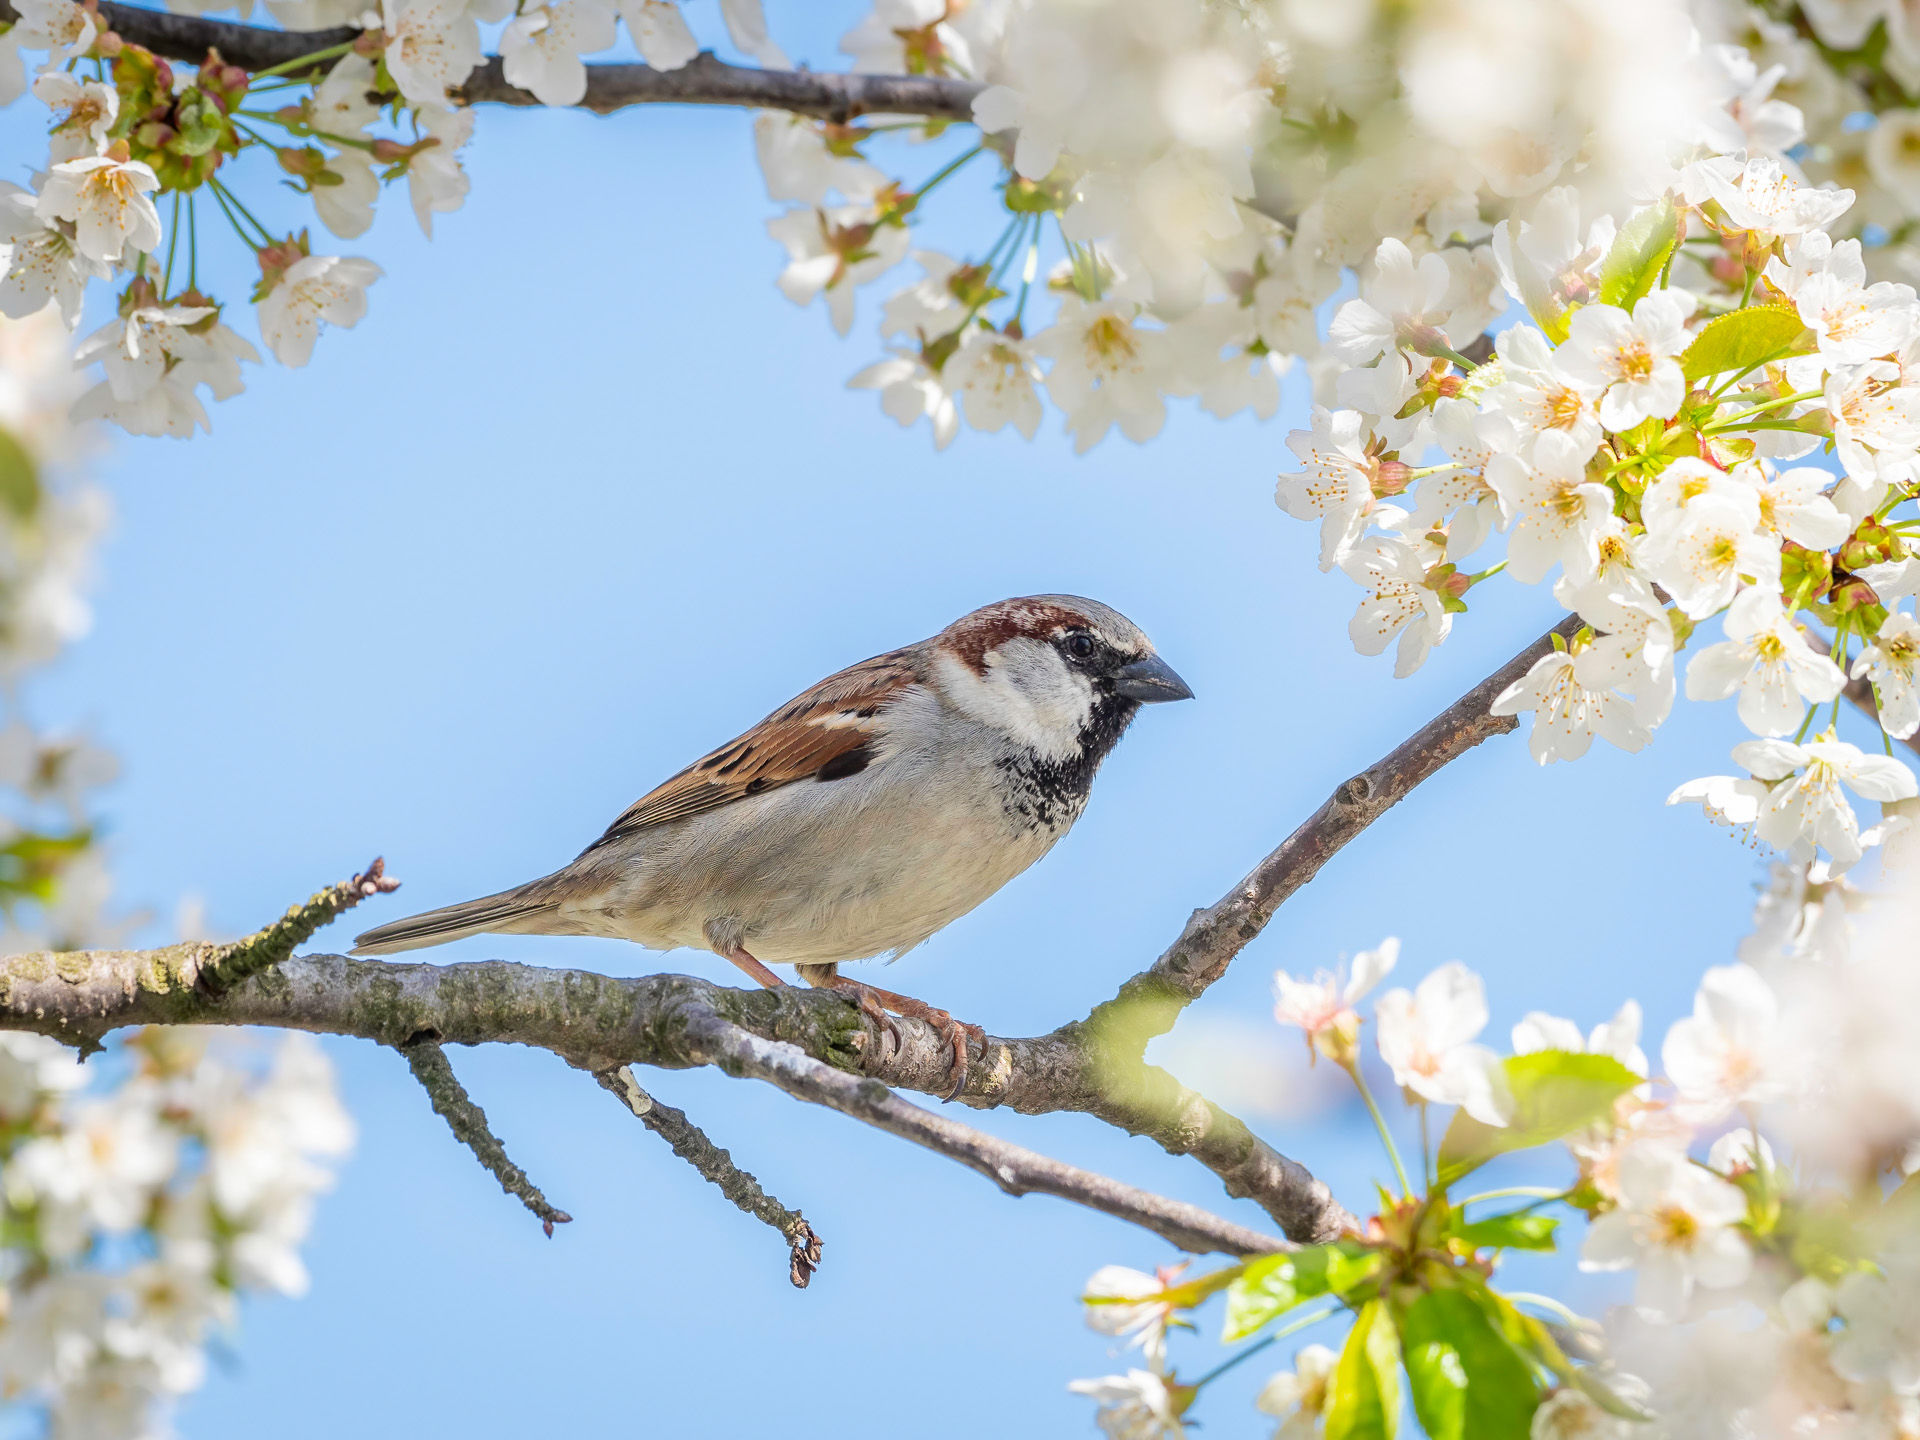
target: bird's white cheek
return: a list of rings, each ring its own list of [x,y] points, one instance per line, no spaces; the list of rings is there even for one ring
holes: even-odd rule
[[[942,687],[949,699],[962,712],[1049,759],[1066,759],[1078,753],[1080,733],[1092,713],[1093,695],[1089,680],[1070,671],[1052,648],[1023,638],[1007,642],[990,654],[986,676],[979,676],[955,658],[939,656]]]

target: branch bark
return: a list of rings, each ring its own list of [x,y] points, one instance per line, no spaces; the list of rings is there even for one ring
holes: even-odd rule
[[[790,1281],[797,1288],[806,1288],[821,1262],[821,1241],[799,1210],[789,1210],[762,1188],[755,1176],[736,1167],[728,1151],[716,1145],[679,1110],[659,1102],[639,1085],[629,1066],[594,1071],[596,1081],[621,1101],[646,1127],[666,1140],[675,1155],[686,1161],[743,1212],[775,1229],[787,1241],[790,1252]]]
[[[552,1206],[531,1179],[510,1160],[501,1141],[492,1133],[483,1110],[473,1102],[457,1078],[438,1040],[420,1035],[399,1048],[413,1074],[428,1095],[434,1111],[445,1119],[456,1138],[468,1147],[486,1170],[495,1176],[506,1193],[520,1200],[542,1223],[545,1234],[551,1239],[556,1224],[571,1223],[572,1216]]]
[[[705,52],[681,69],[665,72],[643,64],[589,63],[587,92],[579,107],[602,115],[634,105],[668,103],[778,109],[844,124],[865,114],[898,114],[970,122],[972,101],[983,87],[975,82],[931,76],[897,76],[774,70],[730,65]],[[304,32],[287,31],[100,0],[98,11],[117,35],[170,59],[199,63],[213,47],[229,62],[253,72],[286,64],[313,53],[352,42],[362,32],[353,27]],[[488,57],[472,72],[455,97],[467,104],[539,105],[533,94],[507,83],[500,57]],[[8,0],[0,0],[0,21],[18,19]]]

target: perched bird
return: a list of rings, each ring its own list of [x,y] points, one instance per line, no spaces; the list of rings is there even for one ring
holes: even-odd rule
[[[1191,698],[1191,691],[1133,624],[1108,606],[1070,595],[1008,599],[972,612],[930,639],[856,664],[818,683],[747,732],[642,796],[570,865],[516,888],[380,926],[357,937],[354,955],[386,955],[483,933],[609,936],[657,949],[708,947],[769,988],[783,984],[767,964],[792,964],[808,984],[845,991],[890,1028],[887,1012],[934,1022],[952,1046],[955,1095],[965,1083],[969,1033],[983,1043],[985,1033],[919,1001],[838,975],[837,964],[889,952],[896,958],[971,910],[1041,858],[1083,812],[1094,773],[1143,704]]]

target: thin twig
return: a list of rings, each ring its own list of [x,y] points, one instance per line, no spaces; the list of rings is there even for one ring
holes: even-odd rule
[[[587,93],[578,107],[601,114],[640,104],[673,103],[777,109],[846,123],[865,114],[900,114],[955,121],[970,121],[973,100],[983,87],[975,82],[931,76],[899,76],[775,70],[729,65],[704,52],[679,70],[662,71],[643,64],[589,63]],[[227,62],[251,71],[268,70],[353,41],[362,33],[354,26],[307,32],[287,31],[100,0],[99,14],[119,37],[171,59],[199,63],[215,48]],[[507,84],[499,57],[487,57],[455,95],[466,104],[487,103],[528,106],[540,104],[529,92]],[[0,22],[19,18],[7,0],[0,0]]]
[[[797,1288],[806,1288],[821,1262],[821,1241],[799,1210],[789,1210],[762,1188],[755,1176],[736,1166],[727,1150],[718,1146],[681,1111],[658,1101],[640,1086],[629,1066],[593,1071],[595,1080],[624,1104],[646,1127],[666,1140],[675,1155],[688,1162],[743,1212],[775,1229],[788,1243],[790,1255],[790,1281]]]
[[[732,1075],[768,1081],[797,1098],[829,1107],[955,1160],[990,1178],[1007,1194],[1048,1193],[1148,1229],[1182,1249],[1194,1253],[1220,1252],[1240,1256],[1289,1249],[1288,1242],[1234,1223],[1189,1204],[1152,1193],[1028,1150],[903,1101],[876,1080],[854,1077],[812,1058],[793,1044],[767,1040],[715,1015],[691,1018],[686,1034],[696,1056]]]
[[[524,1172],[510,1160],[501,1141],[492,1133],[483,1110],[473,1102],[453,1071],[438,1038],[423,1034],[398,1047],[415,1077],[428,1094],[434,1111],[445,1119],[453,1133],[497,1179],[506,1193],[515,1197],[542,1222],[544,1233],[551,1239],[556,1224],[569,1223],[572,1217],[552,1206]]]

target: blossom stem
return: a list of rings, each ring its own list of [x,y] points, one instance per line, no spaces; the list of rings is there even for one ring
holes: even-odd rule
[[[1454,462],[1449,462],[1425,467],[1414,468],[1407,472],[1406,478],[1410,481],[1445,472],[1459,470],[1466,467]]]
[[[1423,1186],[1429,1189],[1434,1188],[1436,1181],[1429,1131],[1429,1104],[1423,1100],[1419,1107]]]
[[[1468,576],[1469,585],[1477,584],[1502,572],[1506,568],[1508,561],[1503,559],[1482,571]]]
[[[1737,415],[1702,428],[1701,433],[1710,434],[1743,427],[1744,422],[1779,407],[1821,397],[1824,392],[1820,390],[1806,390],[1792,393],[1757,405]]]
[[[1504,1198],[1522,1197],[1548,1200],[1561,1198],[1566,1192],[1560,1189],[1532,1186],[1516,1186],[1482,1192],[1455,1202],[1459,1208],[1482,1201]]]
[[[1836,619],[1833,654],[1842,674],[1846,675],[1849,671],[1847,648],[1850,615],[1842,614]],[[1830,727],[1837,731],[1840,704],[1844,692],[1835,696]],[[1757,1140],[1759,1131],[1755,1128],[1753,1132]]]
[[[1413,1192],[1402,1161],[1383,1115],[1363,1075],[1356,1058],[1343,1066],[1354,1082],[1375,1124],[1395,1171],[1403,1196],[1410,1198]]]
[[[920,187],[916,193],[916,199],[922,199],[941,183],[974,158],[983,153],[984,146],[976,145],[945,165]]]
[[[1745,280],[1741,302],[1739,308],[1744,309],[1749,304],[1759,276],[1759,272],[1749,267],[1746,272]]]
[[[182,200],[181,192],[175,191],[173,197],[169,225],[169,235],[161,289],[164,298],[171,293],[170,287],[179,230],[179,222]]]
[[[257,248],[257,243],[249,235],[218,186],[214,185],[212,189],[215,199],[237,234],[249,248]]]
[[[317,62],[347,54],[353,47],[353,41],[310,53],[257,72],[251,77],[255,81],[285,74],[291,71],[309,67]]]
[[[189,267],[188,286],[189,290],[197,290],[197,223],[194,193],[189,192],[187,196],[189,255]]]
[[[208,183],[218,199],[222,201],[223,205],[229,204],[251,223],[262,238],[263,243],[270,244],[274,242],[272,233],[248,211],[242,202],[217,180],[210,178]],[[243,230],[241,238],[245,238]]]
[[[1332,1306],[1296,1320],[1274,1331],[1259,1342],[1226,1361],[1194,1382],[1196,1391],[1250,1356],[1287,1337],[1320,1322],[1336,1313],[1342,1307]]]

